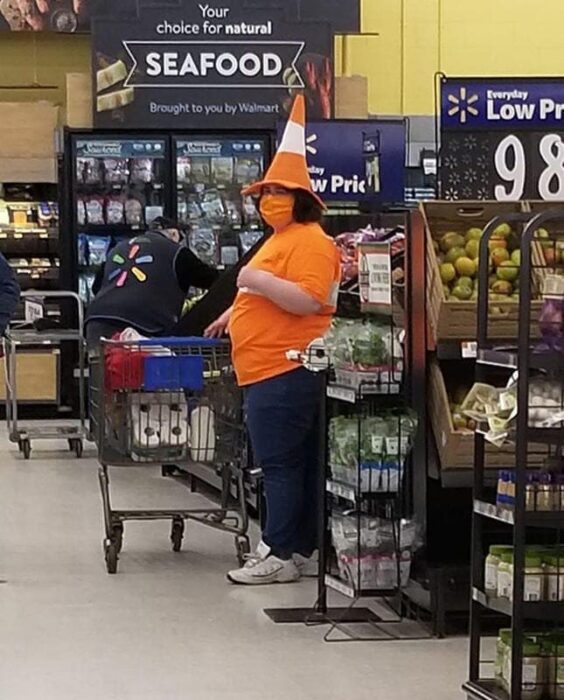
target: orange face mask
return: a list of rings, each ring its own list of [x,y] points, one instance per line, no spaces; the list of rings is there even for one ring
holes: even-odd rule
[[[267,194],[263,195],[260,201],[260,213],[267,224],[276,230],[279,230],[287,226],[293,221],[294,197],[291,193],[286,194]]]

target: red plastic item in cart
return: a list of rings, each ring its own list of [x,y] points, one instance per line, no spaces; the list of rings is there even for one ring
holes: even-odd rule
[[[137,348],[120,345],[107,347],[105,353],[105,387],[107,391],[112,391],[128,389],[139,389],[142,387],[144,378],[144,363],[149,353],[140,352]],[[120,333],[113,335],[113,340],[120,340]]]

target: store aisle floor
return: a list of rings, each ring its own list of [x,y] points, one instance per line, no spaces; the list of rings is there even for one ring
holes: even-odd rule
[[[168,523],[126,524],[125,545],[118,576],[107,576],[101,552],[102,527],[95,460],[90,452],[81,462],[62,452],[36,448],[29,463],[22,460],[2,432],[0,442],[0,578],[7,581],[0,586],[0,697],[4,700],[306,700],[451,700],[459,696],[465,669],[466,640],[460,639],[404,643],[325,644],[320,629],[301,626],[274,626],[261,611],[264,606],[311,604],[314,596],[313,582],[251,590],[227,585],[224,574],[235,563],[231,537],[189,524],[182,554],[170,552]],[[176,507],[198,497],[162,478],[155,469],[113,470],[116,507]]]

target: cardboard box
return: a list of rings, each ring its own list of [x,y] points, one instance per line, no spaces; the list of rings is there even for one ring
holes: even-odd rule
[[[66,125],[73,128],[92,128],[93,124],[92,111],[93,113],[92,100],[92,79],[90,73],[68,73],[66,76]]]
[[[0,182],[57,182],[57,159],[55,141],[55,134],[58,122],[59,108],[51,103],[44,101],[26,103],[0,102]]]
[[[58,384],[60,353],[56,351],[31,351],[18,353],[16,361],[16,394],[18,403],[58,403],[59,397]],[[6,400],[6,390],[5,381],[0,381],[0,400]],[[5,359],[1,357],[0,362],[1,377],[5,377]]]
[[[358,75],[352,76],[340,76],[335,79],[335,117],[341,119],[367,119],[369,111],[368,108],[368,81],[367,77]]]

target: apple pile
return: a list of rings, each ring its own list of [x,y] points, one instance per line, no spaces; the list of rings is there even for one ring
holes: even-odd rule
[[[435,250],[439,264],[440,274],[446,299],[450,301],[475,301],[478,297],[479,257],[480,241],[483,233],[482,229],[474,227],[467,230],[464,234],[456,232],[447,232],[434,242]],[[519,239],[508,224],[504,223],[496,227],[488,244],[490,256],[489,263],[489,297],[491,301],[518,301],[518,288],[520,261]]]

